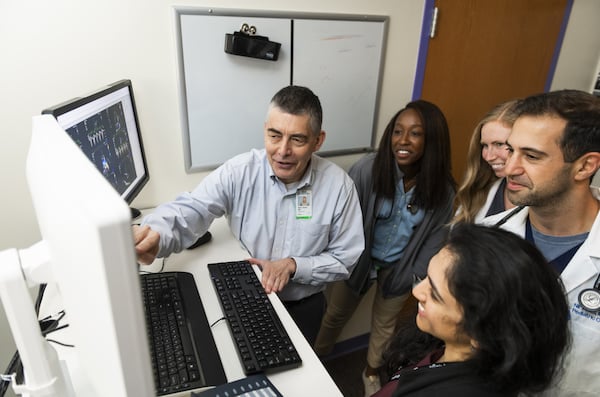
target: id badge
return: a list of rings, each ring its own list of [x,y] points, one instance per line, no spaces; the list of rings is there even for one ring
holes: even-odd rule
[[[300,190],[302,191],[297,191],[296,196],[296,219],[310,219],[312,216],[312,190]]]

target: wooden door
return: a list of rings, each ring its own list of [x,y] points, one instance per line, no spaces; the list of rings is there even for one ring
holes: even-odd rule
[[[569,10],[572,0],[436,0],[435,5],[438,10],[436,34],[429,41],[421,97],[438,105],[447,117],[451,136],[453,173],[458,182],[462,179],[469,140],[475,126],[486,112],[496,104],[506,100],[545,91],[547,81],[552,78],[555,50],[562,39],[564,17]]]

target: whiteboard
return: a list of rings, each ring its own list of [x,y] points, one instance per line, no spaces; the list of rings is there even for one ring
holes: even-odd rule
[[[294,20],[294,61],[293,76],[294,84],[308,86],[319,96],[323,109],[323,128],[327,133],[325,143],[320,150],[326,152],[343,152],[351,149],[372,148],[372,142],[378,92],[380,62],[384,27],[382,23],[358,21],[300,20]]]
[[[257,11],[201,9],[197,8],[175,8],[180,79],[182,129],[186,172],[195,172],[215,168],[231,157],[254,148],[263,148],[263,129],[269,102],[278,90],[290,84],[307,86],[320,98],[323,108],[323,128],[326,132],[326,140],[319,153],[324,156],[373,150],[375,135],[374,127],[377,113],[387,22],[387,17],[378,16],[265,12]],[[240,30],[243,23],[256,27],[257,34],[282,44],[278,60],[272,61],[243,57],[225,53],[224,46],[225,34]]]

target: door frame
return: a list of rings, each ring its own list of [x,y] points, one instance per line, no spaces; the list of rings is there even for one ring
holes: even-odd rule
[[[422,94],[422,89],[424,81],[427,56],[429,45],[431,25],[435,6],[435,0],[425,0],[421,33],[417,59],[417,63],[415,79],[413,86],[412,100],[420,99]],[[560,32],[555,47],[550,67],[544,88],[544,91],[549,91],[551,86],[567,26],[570,16],[574,0],[567,0],[565,11],[561,25]]]

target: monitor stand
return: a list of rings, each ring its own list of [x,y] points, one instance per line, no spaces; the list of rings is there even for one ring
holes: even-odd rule
[[[131,218],[134,219],[135,219],[141,216],[141,211],[139,209],[132,207],[130,207],[131,213]]]

